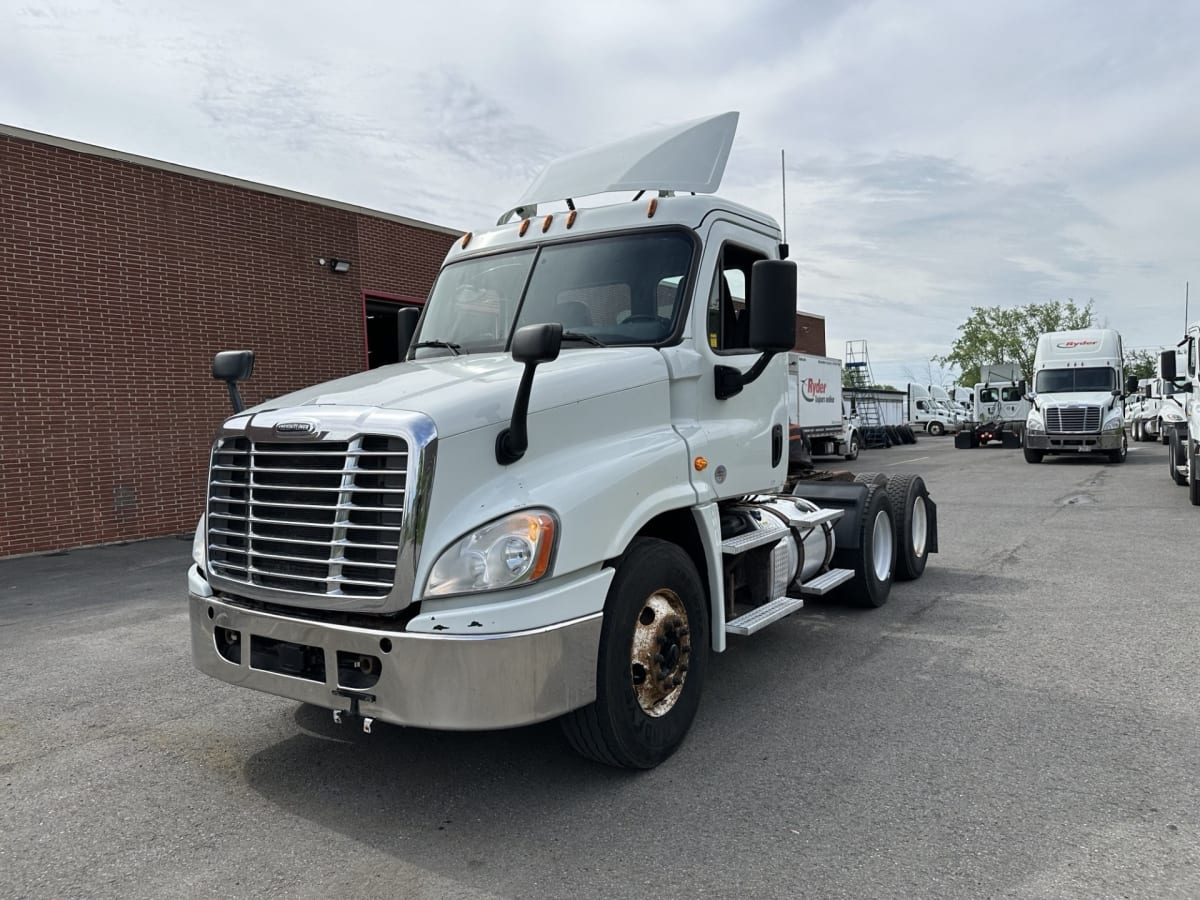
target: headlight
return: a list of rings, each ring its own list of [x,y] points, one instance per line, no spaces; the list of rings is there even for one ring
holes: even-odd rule
[[[1027,419],[1026,431],[1030,433],[1045,433],[1045,427],[1043,421],[1038,418],[1031,417]]]
[[[1123,426],[1123,418],[1118,416],[1109,420],[1103,425],[1102,432],[1107,433],[1117,431]]]
[[[1181,410],[1175,409],[1164,409],[1162,413],[1162,419],[1167,422],[1174,423],[1182,423],[1185,418]]]
[[[206,568],[206,536],[204,528],[204,516],[202,515],[197,525],[193,541],[192,550],[192,559],[203,572]]]
[[[466,593],[497,590],[534,582],[543,577],[549,570],[557,532],[557,521],[548,510],[534,509],[512,514],[476,529],[449,546],[435,562],[426,584],[425,597],[440,597]]]

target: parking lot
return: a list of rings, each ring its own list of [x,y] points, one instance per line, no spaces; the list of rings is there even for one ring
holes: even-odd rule
[[[191,540],[167,539],[0,562],[0,832],[0,897],[445,897],[1063,898],[1200,896],[1200,602],[1191,586],[1197,510],[1167,476],[1165,447],[1135,443],[1123,466],[1090,457],[1052,458],[1037,466],[1000,447],[955,451],[951,438],[922,437],[917,444],[863,452],[854,471],[922,472],[938,507],[941,549],[920,581],[895,585],[888,605],[870,612],[819,602],[714,657],[699,718],[682,750],[656,770],[633,774],[592,765],[569,752],[555,724],[484,734],[434,733],[377,725],[372,736],[336,726],[320,711],[206,679],[191,666],[184,582]]]

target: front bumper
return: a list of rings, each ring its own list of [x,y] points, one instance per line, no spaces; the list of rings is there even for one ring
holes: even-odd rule
[[[524,725],[553,718],[594,701],[601,612],[541,628],[502,634],[470,635],[423,634],[338,625],[249,609],[214,596],[194,567],[189,573],[189,605],[193,659],[199,670],[222,681],[319,706],[396,724],[447,730],[480,730]],[[370,659],[365,669],[357,664]]]
[[[1026,430],[1025,443],[1029,449],[1066,453],[1117,450],[1121,448],[1125,436],[1122,430],[1104,433],[1032,433]]]

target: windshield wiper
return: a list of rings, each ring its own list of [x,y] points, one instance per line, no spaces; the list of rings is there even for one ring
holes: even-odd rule
[[[451,350],[454,356],[460,355],[461,346],[456,343],[437,340],[418,341],[412,349],[431,348],[442,348]]]
[[[584,342],[593,346],[602,347],[607,347],[608,345],[591,335],[570,331],[564,331],[562,334],[562,340],[574,340]]]

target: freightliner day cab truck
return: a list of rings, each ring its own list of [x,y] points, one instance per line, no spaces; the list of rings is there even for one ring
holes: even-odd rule
[[[1126,459],[1128,444],[1124,423],[1123,397],[1137,389],[1136,377],[1129,383],[1124,380],[1124,357],[1120,334],[1111,329],[1091,329],[1041,334],[1035,354],[1033,391],[1028,396],[1031,406],[1027,418],[1023,445],[1025,461],[1039,464],[1046,454],[1106,453],[1111,463],[1122,463]]]
[[[249,350],[217,354],[213,375],[227,381],[236,413],[221,426],[212,449],[207,503],[188,576],[193,661],[215,679],[331,709],[335,720],[458,730],[494,729],[559,718],[570,745],[589,758],[619,767],[654,767],[680,745],[697,711],[711,653],[724,651],[729,635],[749,635],[803,606],[804,598],[836,591],[852,603],[875,607],[887,600],[893,578],[916,578],[937,546],[936,510],[920,476],[874,477],[869,483],[788,481],[787,358],[794,336],[797,273],[771,217],[714,196],[731,146],[738,114],[727,112],[551,164],[495,227],[465,235],[450,248],[402,361],[241,410],[238,383],[253,369]],[[575,198],[627,191],[619,202],[582,209]]]
[[[1159,371],[1164,383],[1170,386],[1170,396],[1179,407],[1172,408],[1164,401],[1161,428],[1167,439],[1169,472],[1176,485],[1188,486],[1191,505],[1200,506],[1200,461],[1196,458],[1200,450],[1200,408],[1196,396],[1196,385],[1198,380],[1200,344],[1200,321],[1189,324],[1185,337],[1177,349],[1164,351],[1160,354]],[[1175,408],[1180,408],[1182,415],[1175,413]]]

